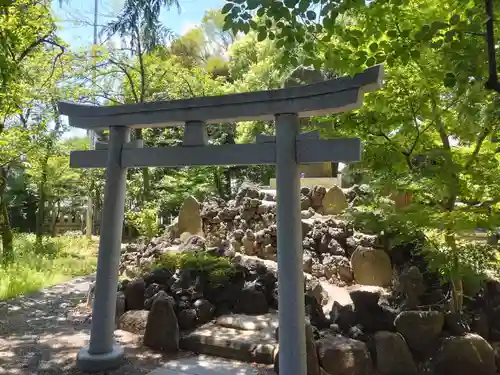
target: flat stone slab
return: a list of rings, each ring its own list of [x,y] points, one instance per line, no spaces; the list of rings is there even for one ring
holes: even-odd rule
[[[249,364],[230,360],[222,358],[211,357],[202,355],[202,356],[187,358],[169,362],[162,367],[155,370],[146,375],[258,375],[263,373]]]
[[[181,338],[180,345],[182,349],[198,353],[247,362],[254,362],[264,364],[273,364],[273,353],[277,345],[275,338],[275,331],[278,320],[276,315],[272,314],[268,314],[256,316],[235,315],[221,316],[215,323],[209,323],[198,328],[192,332]]]
[[[252,331],[265,331],[274,332],[279,325],[279,321],[277,313],[268,313],[268,314],[253,316],[242,314],[236,314],[224,315],[220,317],[216,320],[216,324],[223,327],[230,328]]]

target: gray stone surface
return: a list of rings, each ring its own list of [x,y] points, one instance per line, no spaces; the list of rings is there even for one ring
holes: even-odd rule
[[[266,364],[272,364],[273,358],[273,352],[277,344],[274,334],[278,323],[276,314],[269,314],[254,316],[248,316],[236,314],[219,317],[215,323],[209,323],[199,328],[187,335],[181,338],[180,345],[182,349],[219,357]]]
[[[243,363],[226,359],[207,356],[201,356],[178,360],[169,362],[162,367],[155,370],[146,375],[259,375],[262,373],[256,368],[247,363]]]

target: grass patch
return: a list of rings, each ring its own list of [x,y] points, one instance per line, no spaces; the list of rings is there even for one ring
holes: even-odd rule
[[[0,265],[0,301],[28,293],[37,291],[41,289],[70,279],[74,277],[86,275],[95,272],[97,261],[97,242],[82,236],[63,236],[52,238],[45,238],[41,247],[36,245],[34,235],[26,234],[16,234],[14,240],[15,262],[9,265]]]

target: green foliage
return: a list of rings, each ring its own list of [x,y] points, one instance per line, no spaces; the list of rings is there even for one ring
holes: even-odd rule
[[[465,294],[472,296],[477,293],[487,272],[491,270],[498,270],[499,263],[497,258],[498,250],[494,247],[482,241],[473,241],[463,238],[457,238],[457,245],[459,249],[458,256],[458,260],[460,267],[458,270],[453,267],[456,255],[454,251],[447,243],[442,232],[427,232],[427,242],[426,246],[422,251],[428,262],[430,269],[441,275],[443,281],[448,281],[456,277],[456,272],[459,272],[459,276],[463,281]]]
[[[164,268],[173,271],[177,269],[187,270],[196,273],[200,273],[207,276],[207,280],[210,284],[215,286],[220,285],[226,282],[234,275],[235,267],[228,259],[208,254],[204,252],[191,252],[187,251],[182,253],[165,253],[155,262],[154,267]]]
[[[480,36],[484,31],[484,5],[482,1],[454,0],[421,2],[386,0],[369,2],[361,1],[266,1],[258,4],[248,1],[227,1],[224,9],[226,27],[246,33],[244,24],[249,23],[248,39],[256,32],[264,43],[273,43],[280,51],[284,63],[295,65],[312,65],[315,69],[340,75],[353,74],[376,64],[384,63],[386,69],[385,88],[366,96],[363,107],[355,112],[313,119],[310,127],[320,129],[322,135],[328,137],[354,136],[362,138],[364,149],[361,162],[355,167],[376,191],[376,197],[356,213],[359,224],[378,232],[383,230],[406,234],[418,230],[425,233],[439,231],[444,238],[435,251],[449,254],[438,263],[454,286],[456,308],[460,308],[461,282],[476,249],[457,243],[456,236],[480,227],[490,231],[498,225],[498,215],[489,213],[487,207],[499,201],[498,191],[499,158],[496,144],[491,141],[500,126],[497,114],[498,98],[483,88],[488,76],[485,44]],[[385,197],[396,191],[413,193],[413,204],[402,211],[389,206]]]
[[[14,238],[14,246],[16,262],[5,266],[0,266],[0,300],[12,298],[20,295],[37,291],[42,288],[50,286],[70,279],[77,276],[87,275],[95,271],[96,266],[97,244],[93,241],[81,236],[64,236],[44,240],[41,246],[36,244],[34,235],[17,234]]]
[[[126,212],[125,217],[125,222],[130,226],[134,227],[138,231],[141,236],[144,236],[147,240],[151,240],[151,239],[159,234],[158,213],[158,209],[151,203],[149,202],[144,204],[142,208],[132,211]]]

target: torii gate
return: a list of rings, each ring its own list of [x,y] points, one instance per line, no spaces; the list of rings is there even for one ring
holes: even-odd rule
[[[382,87],[383,66],[377,65],[353,77],[344,77],[318,83],[274,90],[170,101],[101,107],[59,102],[60,115],[68,115],[70,126],[91,130],[109,128],[109,143],[106,149],[71,152],[70,167],[81,168],[106,168],[106,173],[92,324],[89,345],[81,349],[77,357],[78,366],[85,372],[104,371],[119,366],[124,352],[114,341],[116,299],[126,182],[126,169],[132,167],[173,167],[201,165],[234,165],[275,164],[277,181],[277,251],[279,284],[280,370],[285,375],[303,375],[307,374],[306,365],[304,287],[302,260],[299,163],[307,163],[360,161],[361,141],[357,138],[321,140],[316,132],[299,134],[299,118],[337,113],[360,108],[364,94]],[[205,124],[248,120],[275,120],[277,136],[260,136],[255,144],[207,145],[207,133]],[[130,128],[164,127],[185,125],[182,147],[143,148],[140,144],[129,142]]]

